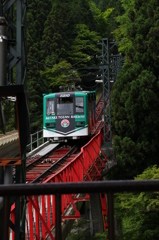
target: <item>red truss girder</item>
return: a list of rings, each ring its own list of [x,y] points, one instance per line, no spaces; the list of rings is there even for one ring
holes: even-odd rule
[[[101,129],[83,148],[82,146],[81,152],[73,159],[68,162],[55,173],[49,175],[47,179],[42,184],[49,183],[72,182],[81,182],[87,180],[91,181],[99,179],[100,175],[100,171],[104,168],[104,164],[107,160],[104,154],[102,160],[100,156],[102,152],[101,148],[103,141],[103,134]],[[36,238],[36,240],[43,238],[44,240],[49,235],[51,239],[55,239],[52,232],[55,226],[55,195],[46,195],[44,196],[36,196],[28,197],[28,201],[26,213],[27,222],[26,227],[26,235],[29,234],[29,239],[32,240]],[[76,208],[76,202],[81,201],[88,201],[90,197],[86,194],[85,198],[79,194],[78,196],[74,194],[65,194],[61,196],[61,209],[62,221],[69,219],[76,219],[80,217],[80,213]],[[101,197],[102,206],[103,220],[107,216],[106,201],[106,197],[103,201]],[[71,206],[74,211],[75,215],[68,215],[67,211]],[[11,213],[11,218],[14,219],[14,207]],[[106,229],[107,226],[104,220],[104,227]],[[40,231],[43,234],[40,237]],[[36,229],[36,232],[33,230]]]

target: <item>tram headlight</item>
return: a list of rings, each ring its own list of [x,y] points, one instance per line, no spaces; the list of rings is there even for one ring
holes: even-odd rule
[[[55,127],[55,123],[46,123],[46,127],[50,128],[54,128]]]
[[[83,127],[84,126],[84,122],[76,122],[76,127]]]

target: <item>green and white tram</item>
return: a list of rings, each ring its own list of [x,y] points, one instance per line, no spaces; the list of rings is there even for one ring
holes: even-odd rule
[[[52,139],[53,141],[57,141],[69,139],[77,139],[86,136],[90,135],[91,129],[95,122],[95,114],[96,98],[95,91],[84,91],[80,92],[65,92],[51,93],[47,95],[43,94],[43,137]]]

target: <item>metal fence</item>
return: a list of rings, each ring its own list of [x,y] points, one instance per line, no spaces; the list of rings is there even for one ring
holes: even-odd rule
[[[43,134],[43,130],[39,130],[41,131],[37,131],[37,132],[30,135],[30,142],[27,146],[26,151],[29,152],[40,146],[42,144],[48,140],[46,139],[44,139]]]
[[[55,207],[56,211],[55,224],[55,240],[62,240],[61,221],[61,194],[82,193],[107,193],[108,211],[108,240],[115,240],[114,225],[114,193],[121,192],[150,192],[159,191],[159,180],[147,180],[143,181],[143,180],[139,181],[131,180],[122,180],[120,181],[96,181],[92,182],[72,183],[57,183],[45,184],[45,188],[43,184],[20,184],[0,185],[0,196],[4,196],[4,203],[10,196],[20,196],[43,195],[55,195]],[[4,207],[4,212],[9,210]],[[8,220],[5,217],[4,221]],[[6,227],[7,223],[6,221]]]

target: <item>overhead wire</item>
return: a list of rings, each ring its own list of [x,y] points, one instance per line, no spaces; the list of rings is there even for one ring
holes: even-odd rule
[[[73,67],[83,62],[87,59],[92,57],[96,55],[97,57],[98,52],[95,53],[80,61],[74,64],[71,64],[71,67],[67,68],[64,68],[69,70],[73,68],[74,69]],[[28,58],[28,60],[36,63],[42,65],[52,68],[53,68],[54,65],[43,63],[45,62],[41,62],[39,61],[34,59]],[[59,69],[61,70],[63,68],[60,67]],[[78,70],[78,69],[79,68],[75,69]]]
[[[97,77],[98,79],[98,73],[99,75],[101,71],[100,69],[96,71],[94,72],[95,73],[91,72],[84,74],[81,75],[79,74],[80,79],[81,78],[85,78],[85,79],[84,81],[86,82],[90,82],[95,80]],[[53,68],[54,65],[48,64],[43,63],[45,62],[40,62],[36,60],[29,58],[28,57],[28,61],[30,61],[40,65],[42,65],[49,68]],[[60,68],[59,66],[59,70],[62,71],[66,71],[71,70],[71,69],[75,71],[75,70],[79,70],[78,68],[76,69],[73,67],[77,64],[73,64],[71,68]],[[94,76],[96,76],[92,79],[88,79],[88,80],[86,79],[87,77],[91,77],[91,75]],[[77,62],[79,63],[83,62],[81,61]],[[87,67],[84,69],[87,70]],[[95,55],[94,53],[93,55]]]
[[[84,86],[85,89],[95,89],[97,87],[98,83],[92,86],[87,86],[83,84],[81,84],[82,88]]]
[[[89,58],[90,59],[96,55],[96,57],[99,52],[95,52],[95,53],[82,60],[77,62],[77,63],[71,65],[71,67],[67,68],[63,68],[59,67],[59,70],[62,71],[68,71],[72,69],[73,71],[77,70],[75,71],[81,70],[81,67],[76,67],[75,69],[75,66],[77,66],[83,62],[85,62],[85,60]],[[89,71],[89,73],[80,75],[79,73],[79,77],[81,78],[84,78],[85,77],[84,83],[85,82],[90,82],[94,81],[97,77],[100,71],[101,71],[100,69],[98,70],[94,73],[90,73]],[[46,69],[46,67],[49,68],[53,68],[54,66],[54,65],[43,63],[45,62],[41,62],[34,59],[28,58],[28,61],[30,61],[40,65],[43,65]],[[91,75],[94,76],[96,75],[95,79],[88,79],[87,81],[86,77],[90,77]],[[82,67],[83,70],[88,70],[88,69],[87,65],[86,67]],[[94,67],[91,68],[94,69],[92,68],[96,69],[94,68],[98,66],[94,66]]]
[[[95,53],[91,55],[86,58],[85,59],[85,60],[94,56],[98,54],[98,52]],[[84,62],[84,60],[82,60],[72,65],[72,67],[80,63]]]
[[[52,66],[52,69],[54,65],[45,64],[44,62],[40,62],[36,60],[29,58],[26,60],[30,60],[29,61],[37,63],[37,64],[47,66],[51,68]]]

